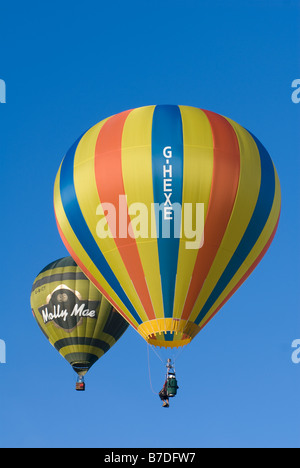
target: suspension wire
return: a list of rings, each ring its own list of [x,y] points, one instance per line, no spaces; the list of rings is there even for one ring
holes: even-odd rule
[[[170,354],[174,365],[181,355],[185,347],[183,346],[179,347],[181,348],[175,348],[170,351]],[[163,359],[153,345],[150,345],[148,342],[148,347],[150,346],[152,350],[163,364],[165,365],[166,363],[166,359]]]
[[[174,363],[174,365],[177,360],[178,360],[182,353],[184,349],[184,346],[181,346],[179,351],[178,351],[176,355],[174,355],[173,359]]]
[[[152,392],[156,395],[158,395],[158,393],[154,391],[152,384],[151,376],[150,361],[149,346],[150,346],[147,342],[147,346],[148,362],[148,367],[149,379],[150,385]]]
[[[149,349],[149,345],[151,348],[152,350],[160,360],[164,365],[164,361],[163,360],[155,349],[155,347],[151,345],[148,344],[150,343],[147,343]]]

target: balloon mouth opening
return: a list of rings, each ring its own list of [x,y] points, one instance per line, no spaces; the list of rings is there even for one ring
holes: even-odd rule
[[[139,326],[138,331],[145,340],[151,345],[163,348],[177,348],[182,347],[190,343],[200,330],[200,327],[194,323],[189,321],[171,318],[172,319],[157,319],[145,322]]]
[[[73,363],[71,364],[73,369],[78,375],[83,377],[88,371],[90,369],[91,365],[90,363],[85,363],[79,362],[81,363],[76,362],[78,363]]]
[[[184,340],[169,341],[161,340],[158,338],[148,338],[147,341],[147,343],[156,347],[165,348],[177,348],[185,346],[191,342],[191,338],[183,339]]]

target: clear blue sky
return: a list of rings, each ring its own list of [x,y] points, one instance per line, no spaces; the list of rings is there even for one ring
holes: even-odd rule
[[[300,3],[295,0],[240,0],[222,1],[163,0],[91,1],[55,1],[49,2],[2,2],[0,14],[0,76],[7,84],[7,104],[0,104],[1,270],[0,338],[6,341],[8,363],[0,365],[0,447],[300,447],[300,365],[291,363],[292,341],[300,338],[299,289],[299,220],[300,104],[291,102],[292,81],[300,77]],[[87,377],[87,392],[78,394],[74,389],[76,374],[42,335],[31,314],[30,291],[35,276],[48,263],[67,254],[56,228],[52,200],[54,178],[65,151],[89,127],[106,117],[124,110],[150,104],[184,104],[211,110],[232,118],[255,134],[267,148],[278,170],[282,188],[282,214],[278,232],[270,249],[258,268],[216,317],[178,358],[177,368],[180,390],[169,411],[162,410],[159,399],[151,391],[148,374],[147,345],[134,330],[129,329],[120,342],[93,367]],[[151,352],[152,387],[158,392],[163,382],[164,368],[155,354]]]

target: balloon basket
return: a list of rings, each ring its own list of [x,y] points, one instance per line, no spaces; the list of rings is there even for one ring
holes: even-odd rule
[[[85,391],[85,385],[84,378],[82,377],[78,377],[76,384],[76,388],[75,386],[76,391]]]

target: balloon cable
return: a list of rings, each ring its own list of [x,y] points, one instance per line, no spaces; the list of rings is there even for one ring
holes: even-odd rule
[[[175,354],[174,352],[173,357],[173,359],[174,365],[175,363],[181,355],[184,349],[184,346],[181,346],[178,351],[178,349],[177,348],[177,353]]]
[[[154,391],[152,384],[151,376],[150,363],[149,346],[148,342],[147,344],[147,348],[148,360],[148,367],[149,379],[150,385],[152,392],[156,395],[158,395],[158,393]]]

